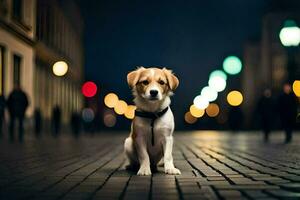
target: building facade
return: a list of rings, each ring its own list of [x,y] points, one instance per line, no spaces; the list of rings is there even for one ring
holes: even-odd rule
[[[80,89],[83,79],[83,43],[82,39],[83,33],[83,21],[77,6],[72,0],[66,0],[62,1],[56,0],[0,0],[0,93],[7,97],[15,85],[20,85],[23,90],[27,93],[30,101],[30,106],[26,113],[28,117],[32,117],[34,109],[40,109],[42,116],[46,119],[50,119],[52,110],[55,105],[60,105],[64,121],[68,120],[72,112],[81,110],[83,101]],[[56,77],[52,72],[52,65],[58,61],[65,61],[69,67],[67,74],[62,77]]]
[[[82,40],[83,34],[83,21],[80,15],[79,9],[73,1],[69,0],[61,1],[53,0],[49,1],[45,0],[37,0],[37,8],[36,51],[36,64],[34,89],[35,93],[36,108],[40,109],[44,117],[48,120],[51,116],[52,110],[54,106],[58,105],[61,109],[64,121],[69,120],[71,114],[75,111],[77,112],[81,110],[83,101],[80,90],[83,79],[83,44]],[[68,73],[63,77],[57,77],[52,72],[52,67],[54,63],[61,60],[66,62],[69,66]]]
[[[34,48],[35,40],[35,25],[36,17],[35,13],[36,7],[36,0],[30,0],[26,1],[26,8],[25,6],[25,2],[21,0],[0,0],[0,93],[5,95],[7,97],[14,87],[14,86],[18,85],[32,98],[34,94],[33,88],[34,64],[35,52]],[[34,99],[30,98],[30,107],[27,114],[31,115],[33,111]]]

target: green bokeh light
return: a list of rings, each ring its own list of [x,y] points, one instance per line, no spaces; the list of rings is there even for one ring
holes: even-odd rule
[[[224,79],[225,80],[227,80],[227,75],[221,70],[214,70],[214,71],[210,73],[209,79],[214,78],[212,77],[218,76]]]
[[[223,63],[223,68],[225,72],[231,75],[235,75],[239,73],[240,73],[241,69],[242,69],[242,65],[241,61],[238,57],[234,56],[229,56],[226,58],[225,59]]]

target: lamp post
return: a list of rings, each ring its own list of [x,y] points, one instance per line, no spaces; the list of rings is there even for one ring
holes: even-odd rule
[[[287,65],[288,73],[288,81],[292,83],[295,79],[296,73],[297,73],[296,69],[297,69],[296,65],[295,56],[296,50],[299,46],[300,40],[300,29],[297,25],[295,21],[290,19],[285,21],[283,27],[280,32],[279,35],[280,40],[283,46],[286,47],[288,56],[288,61]]]

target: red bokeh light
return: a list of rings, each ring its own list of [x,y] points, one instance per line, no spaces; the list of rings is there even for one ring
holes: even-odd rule
[[[96,95],[97,91],[97,86],[94,82],[90,81],[86,82],[85,82],[82,87],[82,94],[86,97],[92,97]]]

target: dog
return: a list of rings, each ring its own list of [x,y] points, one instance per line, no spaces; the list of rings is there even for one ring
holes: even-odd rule
[[[163,161],[164,169],[165,173],[176,175],[181,174],[179,169],[175,168],[172,155],[173,143],[174,119],[172,111],[169,107],[171,102],[170,98],[179,84],[179,80],[172,72],[172,71],[165,68],[148,68],[140,67],[133,71],[127,74],[127,79],[128,85],[132,90],[136,107],[135,116],[132,122],[130,135],[126,139],[124,143],[125,154],[129,163],[126,169],[133,169],[137,170],[137,175],[151,175],[153,171],[157,171],[157,164],[161,161]]]

